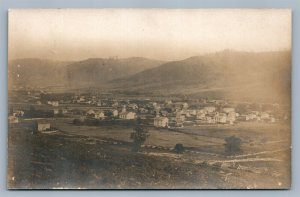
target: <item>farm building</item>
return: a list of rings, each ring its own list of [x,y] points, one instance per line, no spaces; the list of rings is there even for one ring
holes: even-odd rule
[[[50,130],[50,123],[42,122],[38,122],[37,125],[37,130],[41,132],[44,131]]]
[[[167,117],[155,117],[154,120],[154,126],[157,127],[168,127],[168,123],[169,121]]]

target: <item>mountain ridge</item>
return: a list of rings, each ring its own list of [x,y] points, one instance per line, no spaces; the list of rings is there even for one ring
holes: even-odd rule
[[[228,50],[186,58],[182,60],[172,61],[167,62],[140,57],[122,58],[123,59],[111,58],[89,58],[84,60],[71,62],[63,62],[30,58],[11,61],[9,65],[9,83],[18,86],[22,85],[41,87],[45,86],[58,85],[64,86],[68,89],[74,88],[101,87],[109,91],[129,92],[150,93],[161,95],[173,94],[204,95],[208,93],[217,96],[227,96],[235,98],[244,97],[254,98],[265,97],[283,98],[283,95],[290,94],[291,76],[291,51],[253,52],[248,52]]]
[[[185,94],[195,94],[200,91],[203,95],[203,90],[216,90],[220,92],[225,92],[225,95],[236,98],[243,95],[255,98],[273,96],[281,99],[283,95],[290,94],[291,72],[291,64],[290,51],[266,52],[255,52],[257,53],[234,51],[227,50],[200,56],[195,56],[178,61],[167,62],[155,68],[149,69],[128,77],[117,79],[110,82],[115,89],[124,90],[130,89],[132,91],[143,92],[147,91],[154,92],[161,95],[174,93]]]

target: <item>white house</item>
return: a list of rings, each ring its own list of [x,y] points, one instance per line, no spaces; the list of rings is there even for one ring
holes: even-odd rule
[[[276,120],[273,116],[270,120],[271,123],[275,123],[276,121]]]
[[[234,112],[235,112],[235,109],[233,108],[223,108],[223,112],[227,113]]]
[[[119,113],[118,114],[118,110],[113,110],[112,112],[114,117],[117,117]]]
[[[258,117],[255,113],[252,113],[248,114],[248,119],[250,120],[254,120],[258,118]]]
[[[227,118],[226,114],[222,113],[218,113],[220,114],[216,114],[214,117],[216,123],[221,123],[225,124],[227,122]]]
[[[15,111],[13,114],[13,116],[18,117],[22,117],[24,115],[24,111],[18,110],[19,111]]]
[[[85,101],[85,97],[83,96],[82,96],[76,101],[80,103],[80,102],[84,102]]]
[[[165,105],[171,105],[173,103],[172,100],[165,100]]]
[[[193,109],[189,109],[188,111],[187,109],[187,113],[189,113],[191,115],[195,116],[197,114],[197,110]]]
[[[186,102],[182,104],[182,108],[185,109],[189,108],[188,107],[188,102],[187,104]]]
[[[268,113],[264,112],[262,112],[260,116],[262,120],[269,119],[270,117],[270,115]]]
[[[113,107],[118,107],[119,105],[119,103],[117,101],[113,103],[112,106]]]
[[[205,119],[205,123],[207,123],[212,124],[216,122],[215,120],[216,119],[209,116],[206,116]]]
[[[64,114],[68,113],[68,110],[66,109],[61,109],[61,113]]]
[[[197,114],[206,114],[207,111],[203,109],[198,109],[197,112]]]
[[[227,121],[231,124],[233,124],[235,122],[236,118],[236,113],[233,111],[232,111],[228,113],[227,117]]]
[[[188,107],[188,103],[184,102],[178,102],[174,103],[175,110],[176,109],[187,109]]]
[[[53,109],[53,113],[56,115],[57,114],[59,114],[59,109]]]
[[[203,120],[205,119],[206,114],[204,113],[197,113],[196,119]]]
[[[100,111],[101,112],[97,112],[94,114],[94,118],[99,119],[104,119],[105,117],[105,116],[104,112]]]
[[[215,111],[216,109],[216,108],[212,106],[207,106],[209,107],[204,107],[204,110],[208,112],[209,113],[211,113]]]
[[[124,113],[124,111],[120,113],[119,116],[120,119],[124,119],[131,120],[136,118],[136,113],[132,112],[127,112],[125,111]]]
[[[19,121],[20,120],[16,117],[14,116],[10,116],[8,117],[9,123],[18,123]]]
[[[95,111],[93,109],[89,109],[86,113],[87,115],[91,115],[95,114]]]
[[[57,101],[48,101],[47,103],[50,105],[55,106],[55,107],[59,106],[59,102]]]
[[[159,105],[155,102],[151,102],[152,106],[155,108]]]
[[[186,117],[184,115],[183,116],[181,112],[178,112],[176,115],[176,122],[184,122]]]
[[[157,127],[168,127],[168,123],[169,121],[167,117],[155,117],[154,120],[154,126]]]
[[[138,105],[134,103],[132,103],[127,106],[130,108],[136,110],[138,109]]]

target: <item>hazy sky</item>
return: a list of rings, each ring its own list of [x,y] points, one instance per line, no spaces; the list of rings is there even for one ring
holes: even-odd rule
[[[243,10],[233,9],[144,9],[29,9],[22,10],[9,10],[9,59],[33,57],[63,60],[78,60],[93,57],[108,57],[112,56],[125,57],[137,56],[167,60],[173,60],[182,59],[205,53],[228,49],[251,51],[266,51],[285,50],[291,48],[291,10],[261,9]]]

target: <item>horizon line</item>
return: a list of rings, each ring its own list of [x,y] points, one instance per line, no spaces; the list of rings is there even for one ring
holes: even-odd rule
[[[292,52],[292,49],[280,49],[276,50],[260,51],[240,50],[232,49],[226,48],[228,49],[217,50],[213,52],[206,52],[198,55],[194,55],[190,56],[180,59],[173,59],[167,60],[155,58],[148,57],[142,56],[134,56],[120,57],[117,55],[108,56],[104,57],[88,57],[81,59],[77,59],[79,60],[74,59],[64,60],[47,58],[39,57],[27,57],[13,58],[9,58],[9,54],[8,57],[8,59],[7,57],[8,62],[16,60],[29,59],[44,60],[62,62],[76,62],[85,61],[91,59],[123,59],[138,58],[142,58],[152,60],[168,62],[179,61],[188,59],[193,57],[197,57],[209,55],[218,53],[227,52],[231,52],[250,53],[265,53],[288,52]]]

